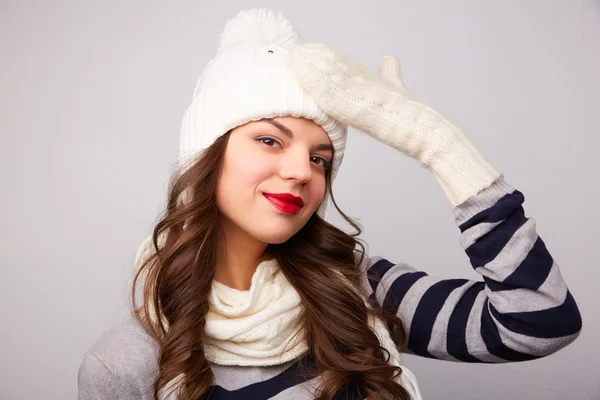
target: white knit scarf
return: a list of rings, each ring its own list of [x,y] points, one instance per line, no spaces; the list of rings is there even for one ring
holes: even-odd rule
[[[253,276],[249,291],[240,291],[214,281],[209,299],[209,310],[206,320],[204,343],[205,347],[205,355],[209,361],[222,365],[255,366],[264,366],[280,364],[294,359],[307,352],[308,348],[302,333],[299,317],[303,309],[299,294],[286,278],[276,260],[268,260],[259,264]],[[422,399],[414,374],[407,368],[400,364],[400,355],[384,323],[377,318],[370,318],[370,326],[379,339],[381,344],[390,354],[390,364],[401,367],[403,371],[398,381],[411,395],[414,400]]]

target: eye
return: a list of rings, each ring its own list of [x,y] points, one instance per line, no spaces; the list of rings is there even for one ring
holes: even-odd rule
[[[317,165],[321,166],[325,169],[328,170],[331,166],[331,162],[324,157],[320,156],[312,156],[311,159],[311,161],[316,163]]]
[[[272,50],[268,50],[269,55],[270,54],[273,54],[275,52]]]
[[[266,145],[266,146],[273,147],[280,146],[281,148],[281,144],[275,139],[270,137],[260,137],[262,138],[257,138],[256,140]]]

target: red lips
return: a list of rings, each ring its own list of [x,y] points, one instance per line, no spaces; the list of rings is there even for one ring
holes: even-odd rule
[[[271,202],[272,205],[279,210],[288,214],[297,214],[304,205],[303,199],[297,196],[293,195],[289,193],[263,193],[264,197]]]

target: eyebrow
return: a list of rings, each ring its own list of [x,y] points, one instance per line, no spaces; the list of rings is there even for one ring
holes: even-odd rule
[[[277,128],[283,133],[288,136],[288,137],[293,138],[293,133],[289,128],[275,120],[266,118],[268,119],[264,119],[264,121],[269,123]],[[315,145],[315,150],[325,150],[332,151],[333,153],[334,149],[333,146],[329,144],[321,144],[316,146]]]

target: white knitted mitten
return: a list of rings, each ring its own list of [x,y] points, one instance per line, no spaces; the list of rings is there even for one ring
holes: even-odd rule
[[[442,188],[452,208],[458,205],[488,186],[502,174],[490,165],[468,139],[460,128],[446,119],[437,111],[413,98],[406,89],[401,79],[398,60],[393,56],[385,56],[381,59],[378,77],[339,51],[321,44],[300,44],[291,51],[292,66],[301,84],[324,112],[343,123],[356,128],[414,158],[431,171]]]

